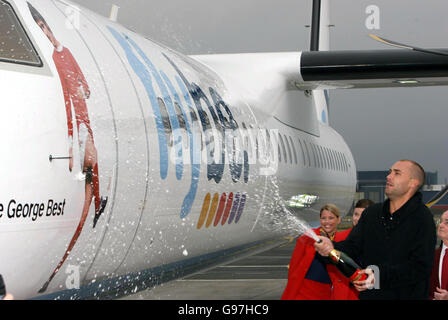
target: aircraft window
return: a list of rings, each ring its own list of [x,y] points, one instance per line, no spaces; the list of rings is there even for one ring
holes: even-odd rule
[[[341,153],[339,152],[337,152],[338,158],[338,163],[339,171],[342,171],[342,166]]]
[[[345,171],[345,168],[343,159],[343,155],[344,154],[340,153],[341,163],[341,170],[344,171]]]
[[[320,167],[320,165],[319,160],[317,156],[317,152],[315,148],[315,145],[312,143],[310,143],[312,152],[314,157],[315,168],[316,167]]]
[[[317,145],[320,157],[321,157],[321,160],[322,168],[326,168],[327,166],[324,153],[323,152],[323,148],[319,145]]]
[[[247,131],[248,135],[248,154],[250,159],[257,157],[257,153],[255,149],[255,143],[254,143],[256,138],[254,135],[259,131],[254,129],[251,125],[250,127]],[[261,130],[260,128],[259,130]]]
[[[276,143],[277,141],[278,151],[278,160],[280,163],[282,158],[281,155],[281,151],[280,144],[277,138]],[[275,139],[274,140],[275,142]]]
[[[279,137],[281,145],[282,151],[283,149],[283,154],[285,161],[286,164],[288,161],[286,151],[285,145],[282,137],[280,133],[279,132]]]
[[[337,171],[340,171],[340,167],[338,153],[339,152],[335,151],[335,155],[336,163]]]
[[[280,144],[278,144],[278,161],[281,162],[282,161],[281,158],[281,153]]]
[[[290,143],[292,147],[294,156],[295,164],[298,164],[297,154],[295,146],[291,137],[290,135],[289,137]]]
[[[22,25],[18,19],[11,5],[4,1],[0,1],[0,61],[35,66],[42,66],[42,63],[36,51],[26,33]]]
[[[255,137],[254,141],[255,141],[254,145],[255,151],[254,149],[256,159],[258,160],[259,159],[262,157],[261,152],[259,148],[259,141],[258,139],[260,135],[259,136],[258,131],[256,135],[254,131]],[[251,124],[251,130],[253,130],[253,126]]]
[[[330,154],[331,170],[335,170],[336,169],[335,166],[334,160],[333,149],[330,149],[328,150]]]
[[[336,154],[335,150],[332,150],[333,159],[334,165],[334,169],[335,171],[339,170],[337,168],[337,161]]]
[[[186,125],[185,118],[184,120],[183,114],[178,103],[176,102],[174,103],[178,119],[179,125],[181,129],[187,130]]]
[[[307,143],[307,144],[309,148],[308,148],[310,156],[310,160],[313,160],[313,164],[312,165],[310,161],[310,166],[312,166],[317,167],[317,163],[316,159],[315,154],[312,143],[310,142]]]
[[[255,156],[258,161],[261,157],[259,150],[258,140],[259,136],[262,136],[262,128],[259,129],[259,131],[254,129],[252,125],[250,127],[252,131],[252,138],[251,143],[252,147],[251,147],[253,151],[252,151],[254,154],[254,158]],[[266,142],[264,143],[268,144],[269,142],[269,137],[268,135]]]
[[[311,148],[310,148],[314,158],[314,167],[319,167],[319,162],[317,157],[315,148],[313,143],[310,142],[310,144]]]
[[[289,157],[289,161],[292,165],[292,157],[291,148],[289,144],[289,142],[286,135],[284,135],[285,140],[288,152]]]
[[[319,146],[319,148],[321,152],[322,155],[324,168],[326,168],[327,170],[328,167],[326,159],[324,150],[322,146]]]
[[[346,170],[344,168],[343,158],[343,155],[340,151],[339,155],[340,154],[341,169],[341,171],[342,171]]]
[[[168,146],[171,147],[173,146],[172,131],[171,123],[170,120],[169,115],[166,108],[165,102],[160,98],[158,98],[158,102],[161,113],[164,129],[165,127],[165,132]]]
[[[335,152],[336,160],[336,166],[338,169],[338,171],[341,171],[341,166],[339,162],[339,152],[335,151],[334,154]]]
[[[325,168],[325,163],[324,159],[325,160],[323,155],[321,146],[320,145],[316,145],[316,147],[318,150],[319,155],[321,163],[321,168]]]
[[[255,152],[257,160],[259,160],[261,157],[259,148],[258,135],[258,133],[255,137]]]
[[[308,166],[311,167],[311,161],[310,152],[307,145],[306,141],[304,139],[304,144],[307,156],[308,162]]]
[[[300,137],[299,139],[298,137],[299,145],[302,155],[303,165],[306,166],[305,152],[304,151],[301,140],[300,141]]]
[[[343,171],[346,171],[345,157],[343,153],[341,153],[342,164],[343,166]]]
[[[333,152],[333,153],[335,164],[335,170],[337,171],[339,170],[337,157],[337,153],[334,149]]]
[[[187,137],[186,134],[187,130],[186,123],[185,119],[178,103],[176,101],[174,104],[178,118],[179,126],[183,131],[181,132],[182,138],[183,143],[182,144],[184,148],[188,148],[189,146],[188,147],[189,140],[185,137]]]
[[[242,121],[242,125],[243,131],[242,129],[243,135],[243,150],[247,152],[248,154],[252,154],[251,146],[249,138],[249,131],[247,128],[246,124],[243,122]],[[224,137],[224,132],[223,135]]]
[[[331,170],[329,169],[331,169],[331,165],[329,157],[328,149],[325,147],[323,147],[325,157],[327,165],[327,169]]]
[[[313,152],[312,147],[310,142],[305,141],[308,153],[309,153],[309,158],[310,162],[309,163],[310,167],[316,166],[316,160]]]
[[[327,168],[327,165],[325,156],[324,152],[323,147],[319,145],[318,147],[322,158],[322,162],[323,168]]]
[[[271,142],[271,138],[268,129],[265,129],[266,133],[267,140],[266,141],[266,147],[267,149],[265,151],[267,156],[268,154],[270,158],[270,160],[271,162],[273,158],[274,160],[275,155],[274,150],[272,147],[274,144],[275,143]]]
[[[348,165],[347,160],[345,154],[343,154],[344,168],[347,173],[348,171]]]
[[[314,149],[314,150],[316,154],[317,163],[319,168],[323,168],[323,166],[321,156],[319,152],[318,146],[315,144],[313,145]]]
[[[327,165],[327,169],[330,170],[331,168],[331,164],[329,158],[328,149],[326,147],[322,147],[324,152],[325,157]]]
[[[259,131],[254,129],[253,126],[250,126],[249,133],[249,140],[250,158],[256,158],[256,160],[258,160],[257,155],[258,157],[258,153],[256,149],[256,144],[257,134]],[[259,129],[260,131],[262,130],[260,129]]]
[[[204,147],[202,141],[202,129],[200,128],[199,119],[197,115],[195,110],[192,108],[190,108],[190,113],[192,128],[192,130],[194,134],[196,144],[199,144],[200,142],[201,151],[203,151]]]
[[[258,160],[259,159],[261,159],[269,156],[269,152],[272,152],[271,145],[270,137],[269,133],[270,132],[266,129],[263,130],[261,127],[257,133],[255,140],[258,141],[258,136],[259,137],[263,137],[264,145],[262,149],[264,150],[262,150],[257,151]],[[265,139],[263,136],[265,132],[266,134]],[[264,154],[260,154],[263,153],[260,151],[263,151]],[[258,147],[258,142],[257,143],[257,149]]]

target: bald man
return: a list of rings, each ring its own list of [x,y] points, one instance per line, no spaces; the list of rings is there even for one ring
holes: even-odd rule
[[[346,240],[338,243],[334,243],[322,237],[322,243],[314,245],[316,249],[322,256],[327,256],[333,248],[344,252],[353,257],[357,257],[364,263],[364,267],[372,266],[361,271],[369,275],[367,280],[354,282],[355,287],[360,291],[359,298],[363,300],[407,300],[426,299],[429,295],[429,283],[433,262],[436,240],[435,225],[432,214],[422,201],[422,196],[419,190],[425,183],[425,174],[423,168],[416,162],[409,160],[400,160],[392,166],[387,177],[385,192],[388,198],[385,202],[372,205],[364,211],[359,221]]]

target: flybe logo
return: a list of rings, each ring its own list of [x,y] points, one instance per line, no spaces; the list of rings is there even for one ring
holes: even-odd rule
[[[245,144],[246,138],[240,129],[247,129],[244,124],[241,128],[228,105],[214,87],[210,87],[205,91],[195,83],[190,81],[170,57],[162,54],[175,71],[174,81],[171,80],[163,70],[158,70],[146,54],[134,40],[111,27],[107,28],[121,46],[131,67],[142,83],[149,99],[156,124],[159,149],[160,165],[160,176],[163,181],[167,178],[170,159],[174,165],[177,180],[182,180],[184,165],[188,160],[191,165],[191,182],[190,187],[182,203],[180,217],[184,219],[190,212],[194,201],[196,197],[201,169],[201,159],[206,160],[207,179],[218,184],[222,181],[227,161],[231,179],[235,183],[241,181],[248,184],[250,174],[250,164],[254,163],[250,158]],[[184,131],[188,135],[189,160],[183,154],[183,141]],[[158,87],[161,97],[157,96],[154,84]],[[267,145],[266,150],[276,149]],[[204,136],[205,148],[201,143]],[[258,144],[255,149],[259,152],[260,147]],[[176,90],[174,82],[181,93]],[[203,158],[201,151],[205,154]]]
[[[246,202],[246,193],[236,193],[235,196],[232,192],[228,194],[224,193],[220,196],[216,192],[212,198],[210,193],[207,194],[204,199],[202,208],[197,225],[197,229],[201,229],[203,227],[209,228],[213,224],[214,227],[227,224],[238,223],[243,213]]]

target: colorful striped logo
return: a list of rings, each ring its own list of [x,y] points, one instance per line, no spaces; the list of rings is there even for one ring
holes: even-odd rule
[[[213,224],[214,228],[220,224],[222,225],[234,223],[238,223],[243,213],[246,202],[246,193],[240,194],[239,192],[235,194],[232,191],[230,194],[222,193],[221,197],[217,192],[212,196],[208,192],[204,199],[202,208],[198,222],[197,227],[198,230],[204,226],[208,228]]]

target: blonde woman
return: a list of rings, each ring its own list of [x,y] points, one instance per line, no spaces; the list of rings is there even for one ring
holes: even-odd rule
[[[328,260],[317,253],[313,246],[314,240],[307,236],[303,235],[297,239],[296,246],[291,258],[288,276],[288,283],[282,296],[282,300],[357,300],[357,292],[346,277],[339,272],[334,265],[327,264]],[[336,231],[341,220],[339,208],[333,204],[325,204],[320,211],[320,227],[312,230],[318,235],[326,237],[333,241],[343,241],[347,235]]]

